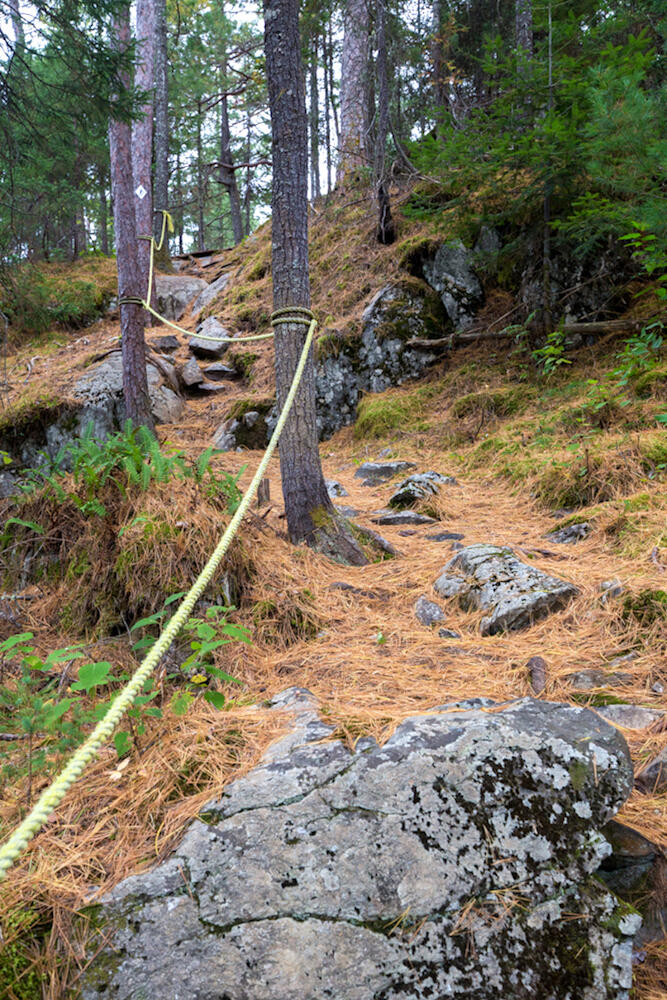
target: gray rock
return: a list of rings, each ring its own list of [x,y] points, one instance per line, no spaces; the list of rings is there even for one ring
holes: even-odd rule
[[[344,497],[349,495],[348,491],[336,480],[329,479],[325,479],[325,485],[330,498]]]
[[[485,274],[492,276],[497,273],[498,265],[498,256],[502,247],[500,236],[496,230],[483,224],[473,249],[472,259],[476,268]]]
[[[630,704],[615,704],[596,708],[597,713],[610,722],[627,729],[644,729],[664,718],[666,713],[660,710],[647,708]]]
[[[453,629],[445,628],[440,628],[438,631],[438,636],[442,638],[451,639],[461,639],[461,634]]]
[[[637,831],[615,820],[610,820],[601,831],[611,846],[611,853],[602,863],[598,876],[612,891],[639,911],[643,921],[635,940],[635,948],[653,941],[660,941],[666,938],[667,918],[667,904],[665,900],[664,886],[667,867],[663,852],[660,848]]]
[[[637,777],[637,784],[645,790],[657,794],[664,792],[667,788],[667,745],[660,753],[650,760],[642,770]]]
[[[599,831],[624,801],[632,787],[632,769],[626,745],[618,733],[588,710],[524,699],[489,713],[475,704],[451,705],[404,721],[382,748],[369,738],[358,742],[353,753],[339,741],[323,741],[332,731],[319,720],[307,692],[296,689],[275,700],[276,707],[294,713],[294,727],[248,775],[230,784],[190,827],[172,856],[149,872],[127,878],[104,899],[95,919],[101,937],[93,942],[81,983],[83,1000],[137,1000],[141,996],[209,1000],[387,1000],[450,997],[472,1000],[626,1000],[631,986],[631,948],[640,919],[627,913],[593,875],[611,848]]]
[[[546,574],[540,570],[517,559],[511,549],[481,544],[463,548],[445,567],[433,586],[442,597],[457,597],[463,610],[482,610],[491,612],[480,621],[481,635],[491,635],[504,631],[529,627],[533,622],[563,608],[579,592],[574,585]]]
[[[475,312],[483,305],[484,297],[482,287],[472,267],[472,253],[458,240],[443,244],[436,252],[433,258],[425,260],[422,265],[424,277],[431,287],[439,294],[448,316],[457,329],[464,329],[471,325]]]
[[[197,357],[205,360],[220,359],[230,346],[223,338],[229,338],[230,334],[215,317],[209,317],[197,327],[197,336],[192,337],[189,342],[189,350]]]
[[[360,478],[364,480],[361,485],[366,486],[372,486],[379,485],[389,480],[395,476],[411,468],[415,468],[415,464],[410,462],[397,460],[388,462],[366,462],[359,466],[354,474],[355,478]]]
[[[550,541],[557,544],[573,544],[585,538],[592,530],[592,525],[587,522],[581,522],[568,525],[555,531],[548,533],[545,537]]]
[[[445,620],[445,616],[441,608],[434,602],[430,600],[424,595],[419,597],[415,604],[414,610],[417,618],[420,623],[425,626],[430,627]]]
[[[216,297],[222,293],[226,288],[231,275],[227,272],[221,275],[214,281],[203,289],[195,301],[192,308],[192,316],[196,318],[204,308],[214,301]]]
[[[386,513],[384,513],[377,517],[373,517],[372,521],[377,524],[390,526],[399,525],[407,525],[411,524],[420,525],[428,524],[431,525],[437,523],[436,519],[410,510],[402,510]]]
[[[421,474],[413,474],[401,482],[388,502],[389,506],[400,509],[410,507],[419,502],[439,494],[441,484],[457,485],[457,481],[452,477],[443,475],[432,470]]]
[[[204,370],[205,376],[212,381],[237,381],[241,379],[241,374],[236,368],[225,365],[219,362],[215,362],[207,366]]]
[[[438,542],[453,540],[459,541],[464,538],[464,534],[455,532],[446,532],[440,532],[425,535],[426,539]]]
[[[538,655],[529,658],[526,666],[530,680],[531,686],[535,694],[540,694],[546,689],[548,677],[548,666],[544,658]]]
[[[166,319],[178,322],[182,317],[193,299],[207,287],[207,283],[203,279],[182,275],[166,275],[158,274],[155,279],[157,303],[157,311]]]
[[[354,517],[358,516],[361,512],[357,509],[347,505],[336,505],[336,510],[345,517]]]
[[[123,394],[122,369],[122,359],[120,351],[114,351],[101,362],[90,369],[74,385],[71,394],[74,398],[81,401],[83,405],[77,416],[77,427],[70,437],[79,436],[90,421],[93,425],[93,435],[96,440],[102,440],[122,426],[126,418]],[[165,381],[163,374],[154,364],[148,362],[146,367],[151,410],[157,422],[168,423],[180,419],[185,401]],[[175,372],[172,368],[174,382],[176,379]]]
[[[604,581],[599,585],[599,589],[602,595],[601,600],[602,604],[606,604],[611,600],[620,597],[624,592],[624,584],[617,578]]]
[[[587,669],[567,674],[566,679],[574,689],[585,691],[600,688],[618,687],[631,684],[634,678],[631,674],[622,672],[609,672],[598,669]]]
[[[462,543],[458,541],[454,541],[450,547],[452,551],[462,551],[465,547]]]
[[[213,382],[205,380],[196,386],[197,392],[201,394],[214,395],[222,394],[228,392],[228,387],[220,382]]]
[[[195,358],[191,358],[183,367],[180,373],[181,380],[188,387],[197,386],[204,381],[204,376]]]
[[[404,529],[398,531],[398,535],[402,537],[408,537],[416,535],[418,533],[413,529]]]
[[[180,343],[177,337],[171,334],[155,337],[150,340],[150,346],[155,350],[161,353],[164,352],[171,352],[176,350],[180,347]]]

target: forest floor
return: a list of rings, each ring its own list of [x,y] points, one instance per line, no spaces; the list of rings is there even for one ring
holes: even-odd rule
[[[619,700],[667,710],[667,640],[665,620],[639,614],[642,595],[667,589],[666,432],[657,428],[654,415],[663,407],[664,377],[629,393],[627,405],[610,404],[602,416],[590,394],[589,378],[605,380],[617,364],[618,340],[582,350],[549,378],[537,373],[526,348],[472,347],[452,353],[422,381],[364,400],[357,423],[320,445],[324,472],[349,492],[336,502],[356,509],[355,522],[379,530],[400,554],[358,569],[339,566],[286,539],[277,459],[269,469],[271,505],[257,510],[246,520],[235,559],[245,574],[239,607],[230,618],[251,630],[251,644],[233,643],[216,653],[216,663],[241,683],[226,686],[227,707],[219,712],[199,697],[182,717],[168,710],[174,682],[159,678],[164,718],[148,721],[148,731],[131,754],[119,761],[114,746],[105,747],[6,879],[0,911],[4,940],[20,971],[15,982],[0,981],[1,1000],[24,1000],[42,994],[50,1000],[76,996],[76,982],[84,961],[87,924],[76,916],[82,905],[123,878],[166,857],[196,813],[230,781],[251,769],[288,721],[265,706],[271,696],[292,684],[308,688],[319,700],[322,714],[350,744],[366,733],[385,740],[399,720],[445,702],[480,696],[502,701],[533,694],[527,661],[539,654],[547,663],[546,699],[594,706]],[[413,606],[420,595],[434,599],[433,583],[452,554],[451,543],[428,538],[438,532],[458,532],[465,543],[509,544],[521,558],[578,586],[579,594],[566,609],[524,631],[481,638],[476,614],[464,614],[454,602],[439,601],[458,639],[444,639],[417,621]],[[8,359],[13,391],[6,404],[37,402],[44,392],[63,394],[93,357],[117,343],[118,324],[106,319],[77,334],[57,333],[17,348]],[[388,456],[456,477],[428,507],[439,524],[404,528],[377,526],[371,517],[385,505],[395,482],[366,488],[354,474],[362,462]],[[160,436],[193,457],[203,452],[233,400],[248,397],[248,386],[233,386],[222,398],[190,400],[181,422],[160,428]],[[22,606],[15,630],[32,631],[42,651],[82,640],[64,628],[56,612],[64,591],[43,581]],[[171,485],[144,503],[164,524],[188,523],[186,546],[201,534],[203,549],[221,532],[227,516],[196,508],[193,496],[177,497]],[[662,846],[667,844],[667,795],[635,791],[617,817]],[[636,971],[635,1000],[663,1000],[667,995],[667,957],[664,942],[649,946]],[[620,668],[632,678],[621,688],[576,691],[567,676],[577,670],[608,668],[614,657],[636,654]],[[666,726],[624,731],[637,771],[667,745]],[[23,780],[3,788],[0,822],[3,837],[26,812],[27,782]],[[129,666],[134,661],[127,636],[90,639],[88,655]],[[556,545],[544,536],[571,517],[593,524],[591,535],[576,544]],[[216,465],[248,482],[262,453],[245,451],[216,457]],[[250,395],[270,392],[271,346],[258,347]],[[624,594],[603,604],[600,584],[618,577]],[[162,550],[164,559],[183,560],[182,541]],[[47,778],[33,780],[33,797]]]

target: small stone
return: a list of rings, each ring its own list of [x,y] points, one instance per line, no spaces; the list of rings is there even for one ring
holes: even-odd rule
[[[461,634],[454,630],[446,628],[440,628],[438,631],[438,636],[442,638],[453,639],[461,639]]]
[[[403,537],[407,537],[412,536],[418,533],[413,529],[404,529],[398,531],[398,535]]]
[[[586,521],[565,526],[562,528],[547,534],[546,538],[550,541],[557,544],[573,544],[585,538],[592,530],[592,525]]]
[[[354,517],[358,516],[361,512],[357,509],[350,506],[344,505],[336,505],[336,510],[345,517]]]
[[[327,492],[330,498],[344,497],[349,495],[348,491],[336,480],[329,479],[325,479],[325,485],[327,489]]]
[[[450,547],[451,551],[458,552],[463,550],[465,546],[460,542],[458,541],[454,541]]]
[[[632,652],[615,657],[607,663],[607,667],[613,669],[625,664],[631,663],[636,660],[638,656],[637,652],[632,651]]]
[[[430,601],[425,595],[418,598],[415,604],[414,610],[417,618],[420,623],[425,626],[430,627],[445,620],[444,614],[441,608],[434,602]]]
[[[218,359],[227,351],[229,344],[222,338],[229,338],[230,334],[215,317],[208,317],[197,329],[198,336],[192,337],[189,342],[189,350],[197,357],[204,359]]]
[[[624,587],[622,582],[617,578],[604,581],[599,585],[599,589],[602,594],[601,601],[603,605],[608,603],[609,600],[620,597],[624,592]]]
[[[655,682],[651,687],[652,692],[658,695],[662,695],[665,689],[663,684],[660,682]]]
[[[425,535],[426,539],[438,542],[442,542],[450,540],[455,540],[459,541],[465,537],[464,534],[455,532],[449,532],[448,531]]]
[[[637,776],[636,783],[644,790],[656,794],[664,792],[667,788],[667,745],[663,750],[648,763]]]
[[[361,485],[366,486],[374,486],[386,482],[395,476],[415,467],[415,463],[404,461],[393,461],[391,462],[367,462],[362,464],[355,472],[355,478],[360,478],[364,480]]]
[[[235,368],[217,362],[207,366],[203,371],[207,378],[213,381],[235,381],[240,380],[241,376],[240,372]]]
[[[197,361],[195,358],[191,358],[183,367],[180,373],[181,381],[189,388],[200,385],[204,381],[204,377]]]
[[[633,677],[631,674],[622,672],[608,672],[598,669],[588,669],[576,672],[567,675],[566,679],[574,689],[584,691],[596,688],[615,687],[619,687],[633,683]]]
[[[228,387],[220,382],[203,381],[196,387],[199,392],[202,392],[211,395],[224,393],[228,391]]]
[[[546,661],[540,656],[533,656],[528,660],[527,667],[530,679],[531,686],[536,694],[542,693],[546,689],[548,669]]]
[[[177,350],[180,346],[180,342],[176,336],[172,335],[165,335],[150,339],[150,346],[155,350],[159,352],[171,352]]]
[[[390,526],[414,524],[417,525],[438,523],[434,518],[408,510],[409,511],[400,511],[379,515],[381,516],[372,518],[373,522],[382,525]]]
[[[623,728],[641,730],[664,718],[666,713],[660,710],[647,708],[630,704],[615,704],[594,709],[605,719]]]
[[[379,600],[385,603],[391,596],[388,591],[381,590],[373,591],[355,587],[348,583],[341,581],[336,581],[330,585],[329,590],[336,590],[373,600]]]
[[[399,486],[388,502],[390,507],[401,509],[412,506],[419,502],[439,494],[440,490],[439,484],[446,484],[458,485],[454,478],[432,471],[421,474],[414,474],[403,481]]]

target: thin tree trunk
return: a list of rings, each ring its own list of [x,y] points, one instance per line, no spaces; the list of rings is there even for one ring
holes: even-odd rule
[[[308,143],[304,80],[301,67],[299,27],[299,0],[264,0],[266,65],[272,126],[273,185],[272,190],[272,264],[274,309],[290,306],[308,307],[310,302],[308,252],[307,147]],[[337,547],[338,536],[344,538],[324,482],[319,456],[315,401],[315,378],[312,350],[280,442],[281,475],[289,535],[293,542],[304,541],[342,556],[343,544]],[[280,324],[275,335],[276,390],[278,407],[283,407],[304,342],[306,326],[298,324]],[[347,548],[358,563],[366,559],[349,536]]]
[[[180,145],[176,155],[176,172],[178,199],[177,228],[178,232],[178,238],[179,254],[184,254],[184,222],[183,199],[182,177]]]
[[[382,245],[392,244],[397,236],[391,213],[386,164],[386,147],[389,130],[389,89],[387,69],[386,17],[385,0],[377,0],[376,9],[377,68],[378,90],[378,119],[375,155],[375,162],[378,208],[379,214],[377,232],[377,239]]]
[[[433,18],[432,33],[433,37],[431,51],[433,70],[433,89],[435,108],[436,134],[441,131],[446,120],[448,100],[447,87],[445,79],[446,68],[442,0],[433,0]]]
[[[527,58],[532,58],[533,52],[533,27],[532,0],[515,0],[515,33],[517,49],[522,50]]]
[[[123,301],[126,297],[135,298],[143,296],[138,267],[136,229],[134,205],[130,125],[112,118],[109,125],[109,136],[112,188],[116,242],[122,345],[123,377],[123,389],[126,414],[136,426],[144,425],[154,430],[147,383],[143,314],[143,310],[137,303]],[[125,6],[118,15],[114,25],[118,48],[121,53],[126,51],[130,44],[129,6]],[[129,74],[123,74],[122,83],[127,90],[130,85]]]
[[[227,85],[227,63],[225,54],[221,67],[221,85],[223,89],[223,94],[220,105],[220,182],[226,188],[229,199],[234,245],[239,244],[243,238],[243,222],[242,218],[240,196],[231,147],[231,138],[229,122],[227,97],[225,92]],[[220,0],[221,17],[225,17],[224,0]]]
[[[318,45],[317,33],[312,40],[312,45],[310,63],[310,152],[311,174],[311,197],[313,201],[320,198],[321,194],[319,159],[319,95],[317,73]]]
[[[109,253],[108,228],[108,212],[107,183],[106,172],[101,165],[98,171],[99,195],[99,218],[100,242],[100,248],[107,257]]]
[[[198,99],[197,106],[197,130],[196,147],[197,169],[197,200],[198,222],[198,248],[201,252],[206,249],[205,242],[205,208],[204,204],[205,200],[203,168],[202,133],[202,101]]]
[[[340,145],[340,131],[338,113],[335,100],[334,71],[333,66],[333,40],[331,20],[329,20],[328,29],[328,41],[327,45],[328,59],[329,91],[332,115],[333,119],[337,145]]]
[[[551,294],[551,202],[553,186],[552,167],[550,154],[548,150],[545,165],[545,173],[543,207],[543,318],[544,330],[546,334],[551,332],[553,324]],[[548,6],[548,115],[550,120],[552,115],[554,103],[553,82],[552,33],[552,17],[551,2]]]
[[[246,169],[244,198],[245,232],[246,235],[250,234],[251,226],[252,173],[250,165]],[[252,141],[252,127],[249,107],[246,107],[246,163],[251,164]]]
[[[162,230],[163,217],[160,211],[169,209],[168,183],[169,179],[169,128],[168,105],[168,66],[167,43],[168,39],[166,5],[166,0],[155,0],[156,15],[155,58],[154,65],[155,83],[154,150],[153,205],[154,208],[153,231],[154,239],[159,240]],[[156,261],[162,269],[172,270],[169,252],[169,240],[167,232],[162,249],[156,253]]]
[[[326,155],[327,181],[327,196],[330,192],[332,187],[332,161],[331,138],[331,117],[328,70],[328,56],[326,36],[326,32],[323,31],[322,36],[323,65],[324,95],[325,129]]]
[[[369,46],[368,41],[369,25],[368,0],[346,0],[344,19],[344,34],[341,67],[339,157],[338,164],[339,179],[344,180],[346,173],[367,165],[366,148],[366,117],[364,111],[364,98],[368,73]]]
[[[135,86],[148,95],[141,109],[143,117],[132,124],[132,153],[133,189],[132,199],[135,213],[137,237],[153,236],[152,159],[153,121],[153,104],[156,24],[156,0],[137,0],[136,15],[137,47],[137,60],[135,72]],[[155,309],[156,301],[154,281],[149,293],[148,286],[150,251],[150,242],[145,239],[139,239],[137,255],[143,297],[149,295],[147,300]],[[147,313],[146,322],[152,322]]]
[[[25,36],[23,23],[20,8],[20,4],[19,0],[9,0],[10,12],[15,41],[15,48],[22,47],[25,45]]]

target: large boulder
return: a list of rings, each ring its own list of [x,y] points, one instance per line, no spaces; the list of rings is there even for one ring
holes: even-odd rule
[[[126,418],[126,413],[123,394],[122,361],[121,351],[114,351],[92,368],[75,383],[71,395],[84,403],[78,415],[79,427],[85,427],[91,420],[93,424],[93,436],[100,441],[121,427]],[[178,384],[174,368],[162,360],[159,364],[148,361],[146,367],[151,410],[156,421],[160,423],[170,423],[180,418],[185,402],[173,386]]]
[[[484,544],[476,544],[464,548],[447,564],[434,584],[434,589],[443,597],[456,597],[464,610],[483,610],[489,612],[480,622],[481,635],[492,635],[503,631],[516,630],[528,627],[535,621],[563,608],[579,592],[574,585],[547,574],[533,566],[521,562],[510,549]]]
[[[434,255],[423,260],[422,269],[424,277],[428,283],[440,296],[448,316],[457,329],[464,329],[472,324],[475,313],[485,301],[481,284],[473,268],[474,253],[466,248],[459,239],[444,244],[437,249]]]
[[[206,286],[202,292],[197,297],[192,308],[192,316],[197,317],[201,311],[213,302],[226,288],[230,278],[230,272],[225,272],[219,276],[216,280]]]
[[[157,304],[157,311],[166,319],[178,322],[182,317],[190,304],[195,297],[209,287],[206,282],[202,279],[185,275],[170,275],[158,274],[155,279]]]
[[[260,766],[234,783],[193,822],[173,856],[149,872],[126,879],[103,900],[94,920],[101,936],[90,944],[90,960],[81,979],[83,1000],[137,1000],[141,997],[188,997],[194,1000],[435,1000],[527,1000],[627,1000],[631,984],[631,946],[641,920],[592,876],[611,849],[599,830],[618,809],[632,788],[632,766],[621,734],[587,709],[526,699],[500,707],[484,700],[448,706],[405,720],[382,748],[369,738],[358,741],[353,752],[339,740],[322,742],[333,730],[320,722],[307,692],[297,690],[280,695],[275,706],[295,712],[294,730],[268,752]]]

